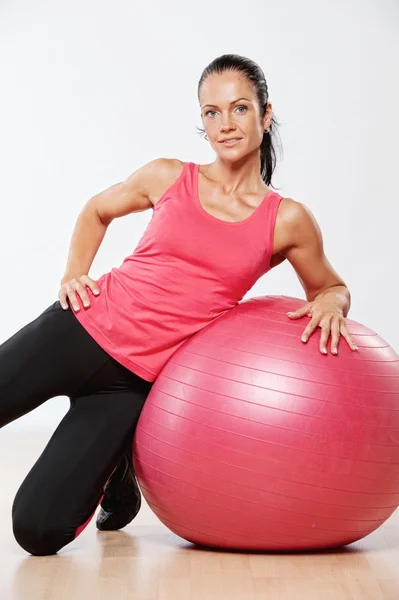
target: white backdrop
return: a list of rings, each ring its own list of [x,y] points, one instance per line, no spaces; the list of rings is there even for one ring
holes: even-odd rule
[[[1,68],[0,121],[1,206],[0,229],[1,288],[0,299],[0,342],[4,341],[55,301],[64,270],[73,226],[84,203],[96,193],[121,180],[147,161],[162,155],[200,163],[213,161],[213,152],[195,130],[202,123],[195,89],[203,68],[218,55],[231,52],[248,56],[260,64],[266,76],[275,113],[280,122],[284,154],[272,181],[280,193],[308,204],[322,228],[327,256],[349,286],[353,299],[350,316],[374,329],[399,351],[397,242],[398,232],[397,157],[399,89],[397,69],[399,58],[399,6],[396,0],[269,0],[203,0],[197,4],[182,0],[134,2],[126,0],[63,0],[55,1],[1,0],[0,5],[0,52]],[[150,211],[113,221],[90,271],[94,279],[120,262],[133,251],[151,215]],[[274,292],[305,297],[291,266],[285,263],[259,280],[246,297]],[[67,398],[56,398],[8,427],[53,429],[68,407]]]

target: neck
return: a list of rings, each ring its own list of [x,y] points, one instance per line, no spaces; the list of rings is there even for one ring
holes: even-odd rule
[[[233,162],[222,159],[219,157],[212,163],[207,166],[206,173],[207,177],[217,182],[224,193],[229,194],[251,191],[264,190],[265,184],[260,175],[260,157],[259,152],[253,156],[246,156],[239,160]]]

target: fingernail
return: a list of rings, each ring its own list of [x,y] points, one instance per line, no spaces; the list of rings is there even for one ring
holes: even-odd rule
[[[89,302],[84,302],[84,306],[87,307],[89,306]]]
[[[307,340],[307,337],[306,336],[302,336],[301,340],[304,342],[308,341]]]
[[[335,347],[332,351],[333,354],[337,354],[337,350]]]
[[[354,350],[357,351],[359,350],[359,347],[355,346],[354,345]]]
[[[98,295],[100,292],[99,290],[94,290],[94,294]]]
[[[79,306],[78,305],[74,305],[74,310],[79,310]]]
[[[322,349],[322,353],[325,354],[327,354],[327,350],[326,349]]]

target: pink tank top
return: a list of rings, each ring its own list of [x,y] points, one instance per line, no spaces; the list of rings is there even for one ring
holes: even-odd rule
[[[74,313],[79,322],[105,351],[124,366],[147,381],[154,381],[164,365],[184,341],[230,309],[237,305],[258,279],[270,269],[274,229],[279,203],[283,197],[270,189],[261,203],[249,217],[237,222],[227,222],[211,215],[201,206],[198,195],[198,165],[187,161],[178,179],[164,193],[154,207],[152,217],[134,252],[123,261],[122,265],[101,276],[97,283],[101,291],[97,297],[89,290],[91,306]]]

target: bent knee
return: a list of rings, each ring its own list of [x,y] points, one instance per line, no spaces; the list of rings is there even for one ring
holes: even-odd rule
[[[27,552],[35,556],[43,556],[56,554],[59,550],[71,541],[74,537],[67,536],[57,528],[46,523],[40,524],[32,518],[27,518],[24,516],[14,516],[13,521],[13,530],[14,536],[19,545]]]

